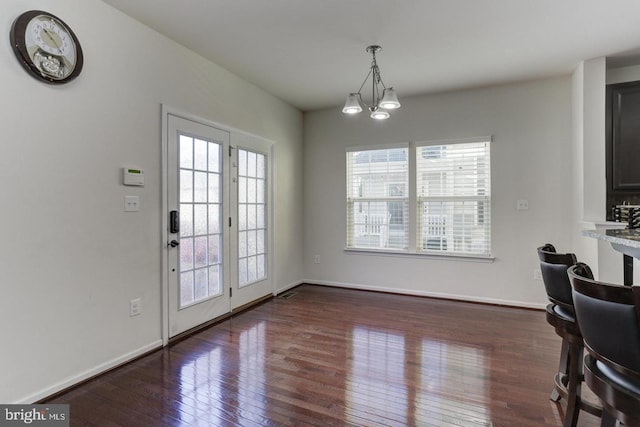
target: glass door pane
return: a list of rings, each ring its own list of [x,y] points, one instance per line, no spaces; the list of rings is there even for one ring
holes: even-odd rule
[[[266,156],[263,154],[239,148],[238,155],[238,286],[243,287],[265,279],[267,275],[267,169]]]
[[[222,255],[220,251],[222,238],[221,229],[221,182],[222,178],[221,151],[221,144],[181,134],[179,138],[179,165],[180,246],[179,309],[221,295],[223,291],[221,276]]]

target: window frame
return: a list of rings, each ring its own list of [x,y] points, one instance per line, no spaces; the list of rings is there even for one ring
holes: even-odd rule
[[[345,166],[347,166],[349,152],[378,150],[398,148],[408,148],[408,200],[408,246],[404,249],[376,248],[348,246],[349,220],[347,216],[344,252],[350,254],[361,254],[385,256],[394,256],[439,259],[464,260],[479,262],[492,262],[494,258],[492,250],[492,231],[491,212],[492,208],[491,183],[491,161],[493,140],[491,136],[483,136],[467,138],[415,141],[401,143],[346,147],[345,154]],[[420,240],[418,235],[421,231],[418,219],[419,215],[418,209],[420,205],[417,188],[417,160],[419,148],[430,146],[451,145],[465,143],[476,143],[483,142],[488,143],[488,195],[482,196],[468,197],[467,199],[481,199],[486,202],[484,210],[489,215],[485,220],[489,222],[486,238],[488,248],[486,253],[453,252],[424,250],[418,247]],[[347,192],[345,213],[349,216],[349,201]],[[345,181],[345,190],[347,191],[349,183]],[[345,171],[345,180],[349,179],[346,171]]]
[[[352,220],[356,204],[361,203],[405,203],[403,210],[403,216],[411,218],[410,210],[412,207],[410,203],[411,185],[409,172],[410,168],[409,161],[411,154],[410,152],[411,148],[409,143],[401,143],[397,144],[393,144],[362,147],[347,147],[345,155],[345,163],[346,167],[345,180],[350,176],[349,153],[364,152],[382,150],[406,150],[406,169],[404,178],[404,182],[388,181],[384,181],[385,192],[385,196],[373,196],[360,194],[359,196],[353,197],[349,187],[352,182],[347,182],[345,186],[346,194],[345,202],[346,204],[346,249],[353,250],[400,252],[406,252],[410,246],[410,227],[406,223],[404,227],[404,248],[357,246],[349,246],[349,243],[355,238],[355,234],[351,228]],[[388,194],[392,191],[392,185],[400,185],[404,187],[404,192],[401,196]],[[384,221],[387,233],[390,231],[392,215],[389,213],[388,221]],[[392,160],[390,158],[385,162],[379,162],[388,164]],[[378,162],[369,161],[369,164]],[[352,162],[353,165],[358,162]]]

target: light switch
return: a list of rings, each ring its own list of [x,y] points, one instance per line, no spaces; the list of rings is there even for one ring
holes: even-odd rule
[[[127,212],[135,212],[139,211],[139,197],[137,196],[125,196],[124,205],[124,211]]]
[[[517,200],[517,210],[528,210],[528,200],[520,199],[522,200]]]

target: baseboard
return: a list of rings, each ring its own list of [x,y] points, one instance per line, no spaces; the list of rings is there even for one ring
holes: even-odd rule
[[[540,303],[540,304],[492,298],[487,298],[453,294],[421,291],[406,289],[374,286],[358,284],[310,280],[306,280],[301,283],[306,283],[316,285],[337,287],[362,290],[400,294],[406,295],[427,297],[434,298],[487,304],[523,308],[544,310],[547,303]]]
[[[304,283],[311,283],[307,281],[297,281],[281,287],[280,287],[274,291],[274,296],[276,296],[288,290],[296,287]]]
[[[29,404],[36,402],[89,379],[126,363],[139,356],[162,347],[162,340],[156,340],[156,341],[121,356],[99,365],[93,368],[59,382],[38,392],[20,399],[13,403],[20,404]]]

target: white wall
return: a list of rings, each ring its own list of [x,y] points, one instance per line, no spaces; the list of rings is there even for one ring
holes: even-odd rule
[[[160,344],[161,336],[161,168],[161,104],[275,141],[275,284],[283,289],[302,280],[302,114],[297,110],[125,16],[98,0],[3,0],[0,5],[4,42],[0,44],[1,141],[0,172],[3,229],[0,250],[0,311],[3,348],[0,354],[0,403],[31,402]],[[78,79],[66,86],[51,86],[32,79],[19,65],[8,43],[9,28],[16,16],[29,9],[47,10],[67,21],[79,37],[85,56],[84,70]],[[145,169],[146,180],[144,188],[123,187],[120,183],[120,168],[131,164]],[[139,213],[123,213],[124,194],[140,195],[141,208]],[[128,317],[128,301],[137,297],[142,298],[143,315]]]
[[[604,220],[606,216],[606,165],[604,160],[606,156],[605,141],[605,110],[606,62],[605,58],[596,58],[583,62],[583,83],[584,87],[583,98],[583,172],[584,187],[583,214],[583,220]]]
[[[571,77],[558,78],[429,96],[401,99],[402,107],[385,122],[373,122],[365,113],[351,118],[342,114],[338,108],[305,114],[304,186],[305,226],[304,252],[305,278],[311,282],[529,306],[542,307],[546,302],[542,281],[534,280],[533,273],[539,266],[535,248],[549,241],[560,250],[569,250],[572,236],[572,137],[571,116],[572,110]],[[345,147],[381,144],[392,142],[449,139],[493,135],[492,151],[492,251],[496,261],[488,263],[409,257],[345,253]],[[517,199],[529,200],[529,211],[516,211]],[[312,263],[315,254],[322,256],[320,265]]]
[[[573,148],[573,161],[572,224],[573,233],[572,252],[576,253],[580,261],[588,264],[596,277],[600,277],[600,251],[606,251],[605,243],[581,235],[582,229],[595,229],[595,223],[605,221],[606,192],[604,124],[605,90],[605,58],[596,58],[579,64],[572,76],[572,102],[573,118],[572,122],[573,134],[572,140]]]

